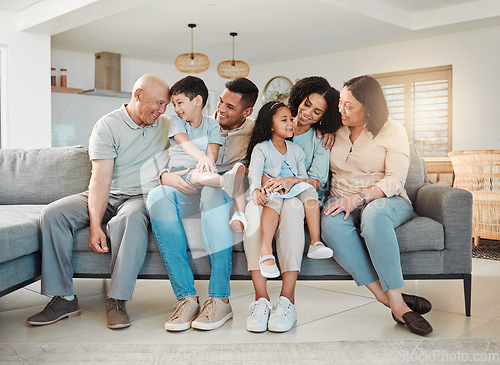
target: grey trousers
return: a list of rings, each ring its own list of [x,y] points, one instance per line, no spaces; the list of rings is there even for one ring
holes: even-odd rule
[[[110,241],[111,262],[110,266],[111,280],[108,297],[123,300],[131,300],[136,280],[145,260],[148,238],[148,229],[149,221],[145,206],[145,195],[126,195],[110,194],[108,205],[103,220],[106,225],[106,233]],[[43,209],[39,222],[42,256],[42,294],[64,296],[73,295],[73,269],[71,263],[73,247],[73,235],[75,231],[90,225],[90,221],[88,209],[88,191],[83,193],[63,198],[50,204]]]

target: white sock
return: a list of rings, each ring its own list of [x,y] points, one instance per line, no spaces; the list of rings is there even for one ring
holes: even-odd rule
[[[69,296],[63,296],[64,299],[70,301],[74,300],[75,296],[73,295]]]

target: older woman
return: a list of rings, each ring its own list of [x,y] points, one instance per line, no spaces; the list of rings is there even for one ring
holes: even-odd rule
[[[420,315],[428,312],[432,305],[424,298],[402,294],[400,288],[404,286],[398,245],[395,228],[411,219],[413,215],[413,208],[404,187],[409,165],[409,144],[404,127],[388,118],[388,108],[380,85],[374,78],[367,76],[360,76],[346,82],[340,94],[339,107],[343,125],[335,134],[335,142],[330,155],[331,184],[330,197],[323,212],[321,225],[323,241],[334,250],[334,257],[344,269],[350,273],[359,286],[365,285],[375,296],[377,300],[389,307],[396,322],[407,326],[409,330],[418,335],[426,335],[432,332],[432,326]],[[363,242],[357,232],[356,227],[360,227],[360,232]]]
[[[303,204],[296,198],[291,198],[284,203],[276,236],[276,248],[282,275],[282,289],[279,297],[271,307],[270,300],[267,290],[267,278],[261,275],[259,264],[261,245],[261,231],[260,227],[262,206],[249,202],[246,209],[248,224],[244,237],[244,248],[255,291],[255,301],[251,303],[247,320],[247,330],[254,332],[272,331],[283,332],[290,330],[295,323],[297,318],[294,302],[295,287],[304,251],[304,215]],[[328,178],[328,169],[329,151],[322,146],[324,139],[341,125],[340,116],[337,109],[339,92],[330,86],[326,79],[316,76],[299,79],[292,88],[290,93],[289,104],[295,123],[293,142],[297,143],[306,153],[305,163],[308,179],[302,179],[295,177],[279,177],[267,180],[263,184],[263,188],[270,192],[288,192],[294,184],[304,181],[310,183],[318,190],[322,189]],[[320,256],[322,248],[331,253],[325,246],[316,248]],[[326,137],[317,137],[321,134]]]

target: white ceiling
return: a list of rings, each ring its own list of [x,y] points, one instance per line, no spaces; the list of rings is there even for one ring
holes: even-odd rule
[[[28,7],[42,0],[0,0],[0,9],[2,9],[14,11],[19,11]]]
[[[11,0],[0,0],[0,8],[19,9],[21,30],[52,35],[52,48],[92,53],[103,51],[121,53],[123,57],[173,64],[176,56],[181,53],[189,52],[191,47],[191,31],[186,24],[197,23],[194,32],[194,51],[205,53],[214,65],[231,57],[231,42],[230,32],[238,32],[235,42],[235,58],[245,60],[249,66],[354,48],[500,24],[500,0],[182,0]]]

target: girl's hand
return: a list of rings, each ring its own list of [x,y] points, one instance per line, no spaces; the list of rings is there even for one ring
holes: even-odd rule
[[[269,179],[263,187],[264,191],[268,194],[285,194],[297,183],[296,178],[292,177],[278,177]]]
[[[212,161],[206,156],[203,156],[199,158],[196,168],[198,172],[202,173],[203,172],[216,172],[215,166],[214,165]]]
[[[252,194],[253,194],[253,200],[254,204],[259,205],[263,205],[267,203],[267,198],[265,194],[260,190],[259,189],[255,189]]]
[[[361,203],[357,197],[358,196],[354,195],[349,198],[342,198],[335,201],[328,205],[328,207],[324,209],[323,214],[328,215],[335,216],[341,212],[345,212],[344,220],[347,220],[351,212],[355,210]]]
[[[335,139],[335,137],[334,133],[326,133],[322,134],[319,130],[317,130],[317,134],[318,138],[319,138],[323,137],[322,146],[326,149],[330,150],[334,143]]]

